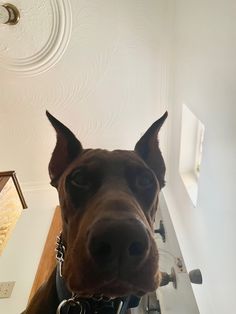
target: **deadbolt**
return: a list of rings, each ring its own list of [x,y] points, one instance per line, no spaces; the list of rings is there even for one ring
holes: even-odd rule
[[[202,284],[203,282],[202,275],[200,269],[195,269],[189,272],[189,276],[191,283],[198,284]]]

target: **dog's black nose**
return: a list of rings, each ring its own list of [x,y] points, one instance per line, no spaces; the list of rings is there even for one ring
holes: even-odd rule
[[[88,238],[88,248],[90,255],[94,261],[103,271],[116,270],[123,272],[127,272],[127,270],[133,270],[137,269],[147,256],[150,244],[148,234],[142,223],[135,219],[125,220],[114,220],[107,219],[97,222],[91,229]]]

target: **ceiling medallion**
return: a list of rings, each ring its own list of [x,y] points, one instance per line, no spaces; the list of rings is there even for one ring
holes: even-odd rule
[[[22,76],[33,76],[49,70],[59,61],[66,49],[71,35],[72,19],[72,12],[69,0],[33,0],[26,2],[24,0],[18,8],[20,13],[20,18],[17,25],[0,24],[0,36],[2,39],[0,43],[0,68],[13,72]]]

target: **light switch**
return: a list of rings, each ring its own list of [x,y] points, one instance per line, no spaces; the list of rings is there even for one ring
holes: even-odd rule
[[[10,298],[12,293],[13,288],[14,288],[15,283],[14,281],[10,281],[8,282],[0,282],[0,298]]]

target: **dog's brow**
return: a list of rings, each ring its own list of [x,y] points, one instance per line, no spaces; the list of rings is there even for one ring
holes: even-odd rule
[[[87,165],[89,167],[109,167],[111,165],[113,169],[118,166],[119,167],[123,165],[127,167],[145,167],[145,163],[141,160],[134,155],[136,154],[132,154],[129,152],[123,151],[121,154],[121,151],[101,151],[100,154],[90,154],[86,156],[81,160],[81,164]],[[122,153],[125,152],[124,154]]]
[[[92,149],[85,151],[81,157],[81,161],[85,161],[86,163],[93,162],[103,162],[103,161],[111,159],[112,158],[113,160],[115,156],[117,157],[115,153],[115,151],[111,151],[99,149]]]

